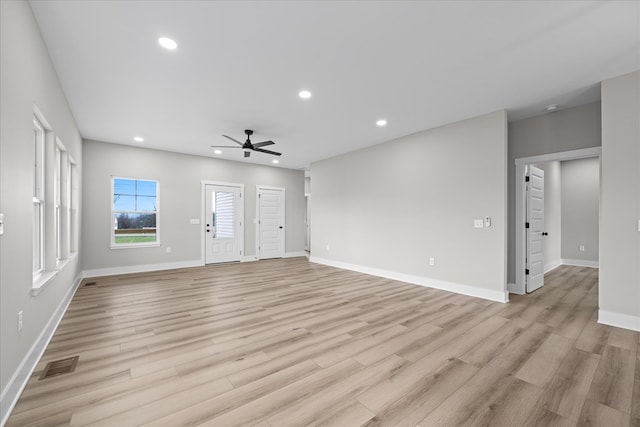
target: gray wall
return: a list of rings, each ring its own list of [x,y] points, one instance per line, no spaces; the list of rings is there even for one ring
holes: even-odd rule
[[[640,71],[602,82],[602,155],[600,245],[600,314],[602,319],[603,311],[629,316],[635,316],[636,327],[640,330],[640,233],[638,229],[640,217]]]
[[[372,147],[312,164],[313,202],[311,210],[312,238],[311,259],[316,258],[461,284],[496,292],[504,292],[506,275],[506,112],[501,111],[414,134]],[[472,220],[492,216],[492,228],[474,229]],[[429,266],[428,258],[435,257],[435,266]]]
[[[304,171],[299,171],[244,163],[85,140],[83,152],[85,165],[84,184],[83,263],[84,270],[113,268],[198,261],[201,257],[201,225],[190,225],[190,218],[201,218],[201,180],[245,184],[245,256],[255,255],[255,226],[252,221],[256,216],[256,184],[286,188],[286,252],[299,252],[304,250],[305,226]],[[151,179],[159,180],[160,204],[160,225],[161,247],[125,249],[110,249],[111,201],[111,176]],[[171,246],[171,253],[166,252],[166,246]]]
[[[599,186],[600,164],[600,158],[588,158],[584,159],[565,161],[561,162],[562,186],[562,259],[569,260],[598,262],[599,200],[600,184]],[[584,246],[584,251],[579,251],[580,245]]]
[[[0,186],[0,210],[4,215],[6,225],[4,235],[0,236],[0,386],[4,393],[12,378],[72,286],[75,279],[80,277],[80,259],[77,255],[69,261],[37,296],[32,296],[32,269],[33,165],[34,153],[32,127],[35,105],[43,113],[52,128],[51,136],[60,138],[76,162],[78,173],[82,173],[81,138],[34,18],[27,1],[1,1],[0,6]],[[48,193],[49,198],[45,210],[50,219],[47,226],[52,227],[52,194]],[[49,227],[47,247],[55,259],[52,228]],[[24,314],[24,329],[17,332],[17,314],[20,309]],[[47,149],[53,154],[53,138],[49,137]],[[46,265],[55,269],[55,261],[50,255]],[[3,399],[2,406],[4,412],[7,401]],[[48,189],[52,191],[53,185],[48,182]]]
[[[544,240],[544,270],[547,271],[553,267],[557,266],[561,263],[562,211],[561,162],[555,161],[534,165],[545,171],[544,196],[544,212],[545,230],[548,234]]]
[[[517,121],[509,124],[508,151],[508,279],[510,283],[515,283],[515,159],[520,158],[600,146],[601,142],[601,122],[600,103],[596,102],[578,107],[572,108]]]

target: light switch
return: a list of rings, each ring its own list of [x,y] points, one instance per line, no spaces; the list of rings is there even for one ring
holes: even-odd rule
[[[483,228],[483,220],[481,219],[475,219],[474,222],[474,227],[477,228]]]
[[[4,214],[0,213],[0,235],[3,235],[4,231]],[[639,225],[640,227],[640,224]]]
[[[196,225],[200,224],[200,219],[196,219],[198,218],[194,219],[190,219],[190,224],[192,225]]]

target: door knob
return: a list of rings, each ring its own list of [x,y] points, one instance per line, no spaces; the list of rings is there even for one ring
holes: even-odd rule
[[[283,229],[283,226],[279,226],[279,229]]]

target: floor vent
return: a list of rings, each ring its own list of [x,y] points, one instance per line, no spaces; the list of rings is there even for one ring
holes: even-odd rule
[[[75,371],[79,357],[78,355],[73,357],[59,360],[48,363],[39,379],[41,380],[61,375],[72,373]]]
[[[97,282],[93,281],[95,282],[88,282],[83,285],[85,287],[93,286],[97,285]]]

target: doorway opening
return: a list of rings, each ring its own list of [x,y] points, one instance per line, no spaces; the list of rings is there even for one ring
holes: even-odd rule
[[[556,162],[592,158],[598,158],[598,165],[601,154],[601,146],[591,148],[561,152],[516,159],[515,164],[516,193],[515,206],[515,244],[515,263],[516,283],[508,285],[508,292],[521,295],[528,292],[527,285],[528,276],[527,269],[531,272],[528,254],[531,250],[528,246],[527,231],[527,183],[526,178],[529,167],[550,162]],[[548,269],[542,263],[542,279]],[[539,234],[547,231],[537,230]],[[599,197],[600,190],[598,186],[597,192]],[[538,287],[543,286],[543,281]],[[544,227],[544,219],[541,227]],[[599,210],[599,199],[598,201],[598,212]],[[581,246],[579,249],[585,250]]]

